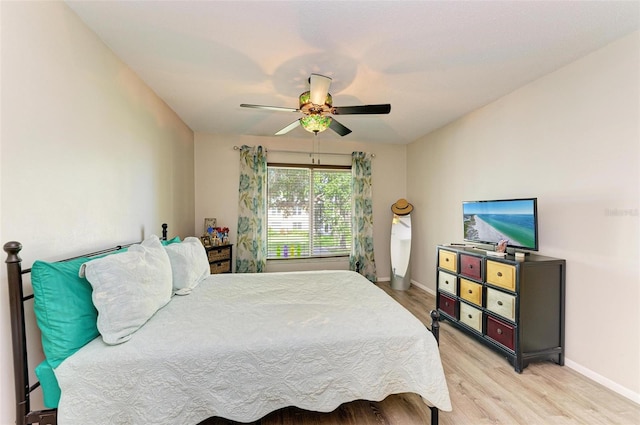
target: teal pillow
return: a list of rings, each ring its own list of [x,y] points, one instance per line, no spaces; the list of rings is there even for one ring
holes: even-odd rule
[[[165,246],[176,243],[180,243],[181,241],[180,237],[178,236],[175,237],[169,240],[161,240],[162,245]]]
[[[43,403],[46,408],[57,408],[60,400],[61,391],[54,373],[53,369],[46,359],[37,366],[35,370],[36,375],[40,383],[43,393]]]
[[[65,359],[99,335],[97,327],[97,312],[92,301],[92,287],[86,279],[78,276],[81,264],[98,257],[81,257],[74,260],[50,263],[38,260],[32,265],[31,278],[34,295],[34,310],[37,322],[41,332],[43,351],[51,367],[55,368]],[[127,251],[125,248],[105,255]]]

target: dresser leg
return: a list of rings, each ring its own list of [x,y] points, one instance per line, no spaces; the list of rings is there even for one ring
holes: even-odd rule
[[[518,373],[522,373],[522,372],[525,367],[523,359],[519,356],[515,356],[513,360],[514,370]]]

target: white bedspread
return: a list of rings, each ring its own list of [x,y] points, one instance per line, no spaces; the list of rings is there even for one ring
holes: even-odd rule
[[[412,392],[421,395],[425,401],[445,411],[452,409],[435,339],[419,320],[377,287],[356,273],[345,271],[211,275],[186,296],[176,296],[124,344],[109,347],[98,337],[66,360],[55,370],[62,392],[58,415],[59,425],[92,424],[178,424],[193,425],[213,415],[244,422],[254,421],[275,410],[288,406],[323,412],[332,411],[342,403],[358,399],[378,401],[393,393]]]

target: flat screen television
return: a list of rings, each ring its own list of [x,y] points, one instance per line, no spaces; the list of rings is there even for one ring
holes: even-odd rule
[[[516,249],[538,251],[537,198],[527,198],[525,199],[516,199],[481,201],[463,201],[464,241],[482,244],[496,244],[501,240],[507,240],[507,246]]]

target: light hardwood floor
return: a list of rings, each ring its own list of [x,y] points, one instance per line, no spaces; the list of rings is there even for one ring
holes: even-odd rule
[[[483,425],[487,424],[522,425],[608,424],[615,425],[640,425],[640,406],[568,368],[550,362],[532,363],[520,374],[516,373],[505,358],[444,322],[441,327],[440,338],[440,350],[453,408],[453,412],[440,412],[440,425]],[[330,413],[310,412],[295,408],[280,409],[253,424],[258,425],[412,425],[430,424],[430,411],[416,394],[391,395],[381,402],[358,401],[347,403]],[[429,311],[435,308],[435,298],[430,294],[412,285],[408,291],[392,291],[387,281],[377,284],[426,324],[430,324]],[[238,423],[218,418],[211,418],[200,425],[234,425]]]

